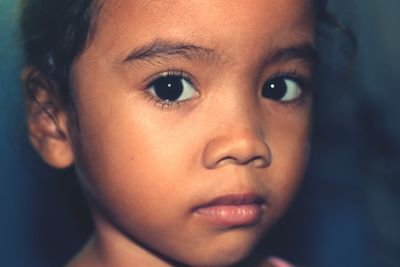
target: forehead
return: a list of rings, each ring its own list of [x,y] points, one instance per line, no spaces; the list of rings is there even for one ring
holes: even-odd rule
[[[313,42],[314,19],[312,0],[215,0],[103,0],[103,4],[99,14],[93,42],[99,47],[103,47],[103,53],[122,52],[132,49],[132,45],[148,43],[155,39],[175,39],[197,43],[209,47],[218,48],[226,50],[230,45],[226,43],[227,39],[238,48],[257,46],[279,46],[281,42],[302,42],[306,41]]]
[[[133,1],[129,0],[103,0],[103,3],[100,16],[100,22],[106,23],[119,21],[128,23],[134,21],[140,26],[141,23],[152,23],[164,25],[164,27],[169,27],[164,22],[184,22],[185,24],[202,25],[210,25],[217,26],[213,22],[218,22],[220,26],[227,26],[240,22],[246,24],[252,21],[265,22],[275,24],[290,23],[289,19],[297,23],[304,23],[311,19],[312,5],[313,0],[237,0],[233,1],[229,0],[137,0]]]

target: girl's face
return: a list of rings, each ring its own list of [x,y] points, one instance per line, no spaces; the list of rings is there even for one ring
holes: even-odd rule
[[[218,0],[186,1],[146,1],[110,0],[105,2],[100,12],[93,40],[72,67],[71,77],[80,129],[73,143],[75,161],[94,214],[98,247],[102,248],[105,263],[118,254],[120,259],[139,257],[155,266],[165,257],[194,266],[223,266],[231,264],[245,257],[270,226],[281,216],[297,187],[302,175],[307,159],[311,103],[309,83],[314,63],[314,25],[311,1],[286,0],[232,1]]]

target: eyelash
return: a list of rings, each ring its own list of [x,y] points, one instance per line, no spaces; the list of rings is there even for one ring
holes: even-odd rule
[[[151,87],[153,86],[154,82],[163,77],[177,77],[180,79],[184,79],[186,80],[193,85],[192,79],[181,69],[179,70],[168,70],[165,72],[160,73],[150,78],[150,80],[147,84],[145,90],[145,94],[150,102],[151,102],[162,109],[163,110],[167,110],[176,109],[180,107],[186,101],[166,101],[158,98],[152,94],[148,92]]]
[[[307,96],[312,96],[314,93],[315,88],[312,83],[313,79],[311,75],[311,77],[300,74],[299,70],[293,69],[295,70],[283,71],[279,71],[275,74],[269,77],[265,82],[272,79],[277,78],[284,78],[289,79],[297,83],[300,87],[302,91],[300,97],[292,101],[284,102],[278,102],[282,105],[290,107],[290,106],[294,106],[303,104]]]
[[[159,79],[163,77],[177,77],[180,79],[184,79],[195,87],[190,76],[185,73],[181,68],[179,71],[173,70],[169,70],[165,72],[160,73],[150,78],[150,80],[147,84],[145,90],[145,94],[149,101],[161,108],[163,110],[170,110],[179,108],[188,100],[178,101],[169,101],[163,100],[159,98],[148,92],[155,82]],[[279,71],[275,74],[266,79],[264,83],[270,80],[277,78],[285,78],[293,81],[297,83],[300,87],[302,91],[300,96],[294,100],[285,102],[278,102],[282,105],[290,107],[291,106],[295,106],[303,104],[307,96],[313,95],[314,91],[314,87],[312,85],[312,78],[299,74],[299,71],[295,70],[288,71]]]
[[[183,101],[166,101],[158,99],[155,97],[149,94],[147,94],[148,96],[149,101],[150,101],[157,106],[162,110],[166,110],[177,109],[181,107]]]

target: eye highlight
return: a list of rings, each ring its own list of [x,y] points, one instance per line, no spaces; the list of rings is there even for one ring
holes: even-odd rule
[[[266,98],[270,99],[274,101],[285,102],[291,102],[301,98],[303,94],[303,87],[304,83],[301,79],[293,77],[286,75],[281,75],[272,78],[266,81],[263,86],[262,91],[262,96]]]
[[[156,102],[165,105],[169,105],[175,103],[182,102],[192,98],[198,94],[198,91],[194,87],[194,86],[189,78],[184,76],[182,72],[173,72],[169,71],[159,75],[151,81],[147,87],[147,91],[155,98]]]

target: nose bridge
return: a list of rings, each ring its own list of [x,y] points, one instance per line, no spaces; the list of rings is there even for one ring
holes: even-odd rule
[[[261,110],[257,102],[257,98],[247,91],[242,91],[225,98],[218,106],[217,125],[214,132],[204,148],[203,159],[204,165],[208,168],[214,168],[223,166],[228,164],[243,165],[251,164],[256,167],[267,167],[271,162],[271,152],[266,139],[267,135],[264,128]]]
[[[265,135],[263,127],[262,115],[260,110],[256,101],[252,99],[244,101],[239,100],[227,107],[228,116],[227,114],[226,119],[221,125],[225,125],[226,129],[230,130],[224,133],[227,137],[236,138],[237,140],[264,139]]]
[[[262,122],[262,112],[259,105],[256,92],[250,82],[239,78],[228,85],[226,91],[230,93],[220,98],[221,100],[219,104],[218,113],[222,115],[223,122],[219,122],[232,130],[230,131],[236,131],[238,134],[246,132],[249,134],[251,133],[259,135],[263,135]]]

